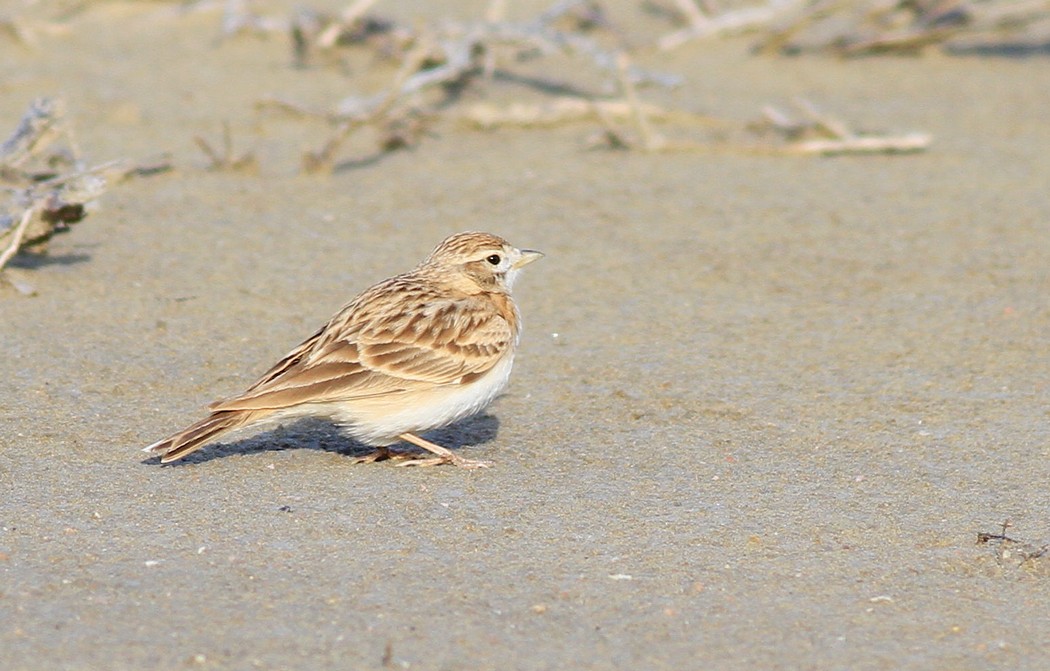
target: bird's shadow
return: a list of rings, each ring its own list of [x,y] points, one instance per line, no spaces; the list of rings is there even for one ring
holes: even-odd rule
[[[91,255],[84,253],[50,254],[46,253],[20,252],[9,261],[8,267],[26,270],[34,270],[48,266],[68,266],[86,262],[91,260]]]
[[[1050,41],[1044,42],[1005,41],[1001,42],[955,45],[946,45],[945,49],[947,53],[956,56],[967,56],[996,57],[1012,59],[1023,59],[1039,57],[1044,57],[1050,55]]]
[[[215,443],[165,466],[177,466],[202,463],[237,454],[247,454],[294,449],[309,449],[340,453],[352,457],[360,457],[371,453],[376,449],[363,444],[347,436],[333,423],[320,419],[307,418],[229,443]],[[493,414],[479,414],[443,428],[425,433],[427,439],[451,450],[488,443],[498,435],[499,421]],[[141,463],[153,463],[159,458],[151,455]],[[394,447],[398,451],[407,451],[403,444]],[[413,446],[412,451],[419,450]]]

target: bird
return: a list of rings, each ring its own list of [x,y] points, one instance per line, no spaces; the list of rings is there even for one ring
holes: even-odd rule
[[[481,468],[491,464],[466,458],[421,437],[421,433],[450,424],[479,412],[506,389],[522,327],[521,315],[510,293],[522,267],[544,256],[542,252],[516,248],[498,235],[470,230],[447,237],[414,269],[374,284],[347,303],[318,330],[292,350],[242,393],[209,405],[210,415],[143,449],[166,463],[177,461],[234,430],[304,417],[328,418],[353,439],[376,449],[354,461],[369,462],[390,459],[410,459],[398,465],[429,466],[448,464],[465,468]],[[409,456],[388,449],[403,440],[435,455]]]

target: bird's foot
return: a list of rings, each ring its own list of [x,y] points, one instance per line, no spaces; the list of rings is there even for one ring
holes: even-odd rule
[[[388,447],[380,447],[367,454],[352,458],[351,463],[353,464],[372,463],[386,460],[394,458],[399,455],[393,454]]]
[[[402,466],[434,466],[448,464],[458,467],[470,469],[485,468],[492,466],[488,462],[466,459],[455,454],[448,449],[426,440],[413,433],[404,433],[397,437],[403,440],[426,450],[438,456],[432,458],[414,459],[397,465]]]

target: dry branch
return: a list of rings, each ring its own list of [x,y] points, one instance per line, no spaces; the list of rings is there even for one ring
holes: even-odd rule
[[[8,203],[0,206],[0,271],[21,251],[45,252],[48,242],[54,234],[63,232],[84,218],[95,201],[112,185],[133,176],[152,174],[171,168],[166,160],[140,164],[127,161],[116,161],[87,168],[80,159],[68,124],[64,119],[62,102],[56,99],[42,98],[33,101],[13,132],[0,146],[0,182],[11,195]],[[62,136],[69,146],[54,148],[54,144]]]
[[[503,21],[499,4],[490,5],[487,22],[446,22],[410,28],[372,13],[373,0],[360,0],[337,18],[299,12],[316,23],[308,27],[305,20],[293,21],[293,38],[297,62],[302,62],[311,51],[363,43],[353,37],[367,33],[366,26],[381,26],[385,33],[398,35],[393,47],[388,43],[382,47],[384,56],[399,60],[399,69],[391,86],[375,95],[346,97],[328,111],[310,110],[292,101],[271,98],[259,102],[260,106],[277,108],[301,116],[324,118],[335,126],[329,138],[318,148],[303,154],[303,167],[308,171],[331,170],[337,156],[350,138],[364,128],[372,128],[378,136],[379,154],[413,144],[426,129],[430,119],[443,115],[466,87],[490,80],[499,67],[500,57],[510,53],[518,59],[556,53],[577,56],[610,73],[622,84],[654,83],[671,87],[680,83],[680,77],[652,72],[629,63],[621,66],[617,51],[608,50],[580,30],[561,28],[562,24],[597,26],[609,25],[603,13],[591,3],[574,0],[560,2],[533,20],[522,22]]]
[[[710,124],[711,118],[687,111],[667,110],[642,100],[641,84],[677,85],[681,78],[649,71],[636,65],[626,48],[606,48],[610,36],[626,43],[595,1],[562,0],[530,21],[506,21],[501,0],[490,2],[484,21],[431,23],[408,27],[374,13],[376,0],[358,0],[340,15],[328,17],[303,9],[292,23],[297,63],[311,52],[348,47],[372,49],[378,57],[399,64],[390,85],[372,94],[347,96],[326,110],[311,109],[292,100],[273,98],[259,101],[258,106],[327,122],[332,128],[326,140],[301,158],[305,171],[330,171],[338,165],[366,164],[392,150],[415,145],[436,119],[457,118],[484,129],[503,125],[540,126],[584,120],[597,121],[603,130],[595,146],[651,152],[712,150],[711,144],[694,138],[668,139],[653,124],[679,122],[679,126]],[[765,139],[776,138],[765,146],[721,141],[714,149],[826,155],[841,153],[919,152],[931,143],[927,135],[916,133],[895,136],[859,133],[803,104],[803,119],[779,124],[766,120]],[[713,3],[690,0],[667,0],[674,2],[691,38],[749,26],[769,25],[799,14],[815,19],[849,5],[843,0],[774,0],[762,6],[721,12],[712,9]],[[514,63],[551,54],[573,57],[606,73],[619,90],[616,100],[605,99],[567,84],[513,74]],[[515,103],[503,108],[487,102],[461,106],[464,90],[489,84],[497,73],[507,80],[534,85],[540,92],[577,91],[545,102]],[[339,164],[337,159],[363,130],[374,144],[364,156]],[[368,39],[379,34],[398,38],[380,44]],[[590,33],[597,28],[609,31],[601,41]],[[734,124],[723,120],[723,128]]]
[[[208,170],[215,171],[242,171],[251,172],[256,170],[258,166],[257,161],[253,153],[249,151],[238,155],[234,154],[232,139],[232,135],[229,123],[223,121],[222,151],[215,150],[207,140],[200,136],[195,136],[194,141],[205,155],[209,158]]]
[[[0,169],[12,175],[16,175],[21,167],[53,141],[59,134],[62,115],[59,101],[47,98],[41,98],[33,101],[10,137],[0,145]]]
[[[1007,536],[1007,530],[1013,526],[1011,521],[1007,519],[1001,525],[1000,529],[997,533],[989,532],[977,532],[977,545],[996,544],[996,561],[1001,565],[1005,565],[1008,560],[1013,560],[1019,566],[1044,558],[1050,553],[1050,544],[1038,545]]]
[[[760,28],[770,24],[786,14],[796,10],[805,0],[771,0],[766,6],[746,7],[711,16],[704,12],[690,0],[678,0],[678,4],[683,7],[683,13],[688,19],[688,25],[684,28],[665,35],[658,40],[657,45],[661,50],[671,50],[693,40],[739,33]]]
[[[809,101],[801,99],[794,102],[800,113],[800,117],[794,117],[776,107],[768,106],[763,110],[763,119],[751,125],[752,130],[760,134],[774,133],[784,143],[778,148],[779,153],[810,155],[865,154],[876,153],[911,153],[925,150],[932,143],[932,137],[924,133],[910,133],[895,135],[860,133],[851,130],[844,122],[821,111]]]
[[[462,120],[482,130],[489,130],[504,126],[529,127],[545,127],[577,122],[609,120],[619,122],[629,121],[634,113],[631,103],[623,99],[611,99],[605,100],[568,97],[559,97],[544,103],[513,103],[504,108],[488,103],[476,103],[465,109],[461,116]],[[676,119],[704,124],[714,123],[710,117],[669,110],[653,104],[639,103],[640,110],[650,121],[668,121]]]
[[[859,3],[842,0],[809,0],[788,8],[773,21],[755,47],[758,52],[797,53],[807,51],[824,51],[849,57],[891,52],[914,53],[933,45],[943,45],[951,49],[957,38],[975,39],[1001,43],[1007,36],[1045,41],[1047,28],[1050,24],[1050,0],[997,1],[955,0],[869,0]],[[1025,33],[1041,22],[1043,32]]]

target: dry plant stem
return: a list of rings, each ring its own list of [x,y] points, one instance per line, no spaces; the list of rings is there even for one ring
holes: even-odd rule
[[[418,69],[426,59],[425,54],[421,54],[416,65],[408,60],[402,71],[418,71],[415,75],[407,78],[400,86],[399,94],[403,96],[411,94],[433,85],[452,82],[462,77],[473,67],[472,51],[477,43],[475,39],[470,38],[459,41],[443,41],[440,45],[445,54],[446,60],[445,64],[419,73]]]
[[[987,544],[993,541],[998,542],[996,553],[996,561],[1001,565],[1005,562],[1009,546],[1017,546],[1016,551],[1021,557],[1020,565],[1043,557],[1050,553],[1050,545],[1037,546],[1005,535],[1007,531],[1012,525],[1008,519],[1003,522],[999,533],[977,532],[977,545]]]
[[[795,104],[807,118],[803,121],[794,121],[786,114],[769,105],[763,111],[765,117],[772,127],[791,141],[777,153],[812,155],[858,154],[869,153],[909,153],[925,150],[933,139],[926,133],[913,133],[897,136],[866,136],[855,133],[842,121],[824,113],[808,100],[796,99]],[[817,139],[796,139],[807,132],[825,136]]]
[[[40,98],[33,101],[14,132],[0,147],[0,167],[15,170],[19,168],[53,141],[61,131],[61,103],[51,98]]]
[[[221,155],[211,147],[211,145],[202,136],[195,136],[194,141],[198,146],[207,156],[210,162],[209,169],[217,169],[223,166],[228,158],[228,151],[225,157]]]
[[[406,86],[406,81],[425,61],[430,51],[429,43],[420,43],[407,57],[395,77],[393,84],[374,109],[364,111],[356,118],[342,121],[333,135],[320,150],[306,153],[303,158],[303,167],[308,173],[331,169],[335,154],[350,135],[360,127],[376,122],[386,116],[398,101]]]
[[[354,25],[376,4],[377,0],[357,0],[340,14],[339,19],[325,28],[317,38],[317,45],[322,48],[331,48],[335,44],[343,30]]]
[[[355,23],[359,20],[376,4],[377,0],[357,0],[340,14],[340,18],[345,25],[351,25]]]
[[[403,103],[406,99],[433,87],[460,83],[471,77],[493,73],[496,67],[495,54],[499,45],[509,45],[519,49],[579,53],[590,57],[601,68],[618,72],[620,78],[629,82],[654,81],[670,86],[677,85],[679,78],[650,74],[628,63],[623,70],[617,64],[614,54],[604,50],[594,40],[582,35],[553,28],[550,23],[579,5],[581,0],[569,0],[557,4],[534,21],[525,23],[492,21],[470,24],[448,23],[435,27],[404,31],[411,35],[415,45],[405,56],[393,85],[382,93],[366,98],[357,97],[344,99],[331,114],[319,114],[294,103],[277,100],[260,101],[259,105],[271,105],[298,115],[322,116],[338,124],[329,139],[319,149],[304,153],[302,163],[307,173],[330,169],[336,154],[351,135],[363,126],[375,124],[384,127],[398,126],[405,120],[392,111],[397,107],[410,115],[435,108],[434,104],[424,107],[422,103]],[[342,21],[359,21],[375,0],[359,0],[342,15]],[[487,9],[489,19],[502,17],[502,0],[493,0]],[[434,58],[437,50],[441,64],[422,70],[426,62]],[[401,143],[382,143],[382,150],[387,151]],[[652,147],[653,134],[647,133],[647,141]]]
[[[777,19],[764,38],[759,41],[753,49],[757,53],[769,53],[785,50],[791,40],[807,27],[821,21],[842,8],[854,5],[853,0],[818,0],[807,6],[798,6],[792,11],[785,12],[784,16]]]
[[[785,153],[793,154],[812,155],[862,154],[879,153],[911,153],[926,150],[933,140],[928,134],[913,133],[899,136],[881,137],[872,137],[856,136],[839,139],[812,140],[796,142],[785,148]]]
[[[24,247],[35,246],[40,247],[56,233],[65,229],[60,227],[79,220],[83,217],[85,206],[99,197],[112,185],[122,182],[130,177],[155,174],[171,169],[170,161],[138,164],[125,160],[117,160],[87,169],[63,174],[34,184],[30,187],[19,192],[19,206],[26,208],[18,225],[0,235],[0,240],[11,234],[11,240],[0,256],[0,269]]]
[[[763,108],[762,113],[766,120],[775,128],[787,134],[799,131],[802,129],[801,125],[797,124],[789,117],[778,109],[769,105]]]
[[[228,121],[223,121],[223,149],[221,153],[217,151],[201,136],[195,136],[194,141],[209,159],[208,170],[247,170],[255,167],[256,163],[255,158],[251,151],[238,156],[234,156],[231,127]]]
[[[485,21],[490,24],[504,21],[506,13],[506,0],[490,0],[485,11]],[[483,55],[483,76],[486,81],[491,81],[495,73],[497,62],[496,49],[486,49]]]
[[[603,48],[593,38],[574,32],[561,30],[551,27],[551,23],[573,7],[577,3],[561,3],[533,21],[525,23],[511,22],[464,24],[452,24],[445,27],[439,35],[453,42],[461,42],[468,52],[475,49],[490,50],[493,45],[504,44],[536,50],[546,53],[574,53],[588,57],[598,67],[607,71],[616,72],[616,52],[611,52]],[[652,83],[671,88],[678,86],[682,80],[680,76],[657,73],[632,66],[629,73],[633,81]]]
[[[952,12],[921,16],[913,25],[903,30],[887,32],[870,37],[845,41],[838,45],[838,51],[845,56],[854,56],[885,52],[916,52],[929,45],[946,42],[956,35],[966,33],[975,34],[1006,30],[1018,31],[1029,23],[1050,18],[1050,3],[1045,0],[1036,0],[1027,2],[1008,2],[1006,8],[989,3],[957,2],[949,8],[961,14],[963,19],[938,23],[937,19],[948,15]]]
[[[727,12],[711,17],[705,16],[696,11],[703,20],[699,22],[694,21],[692,14],[686,13],[691,24],[685,28],[668,34],[658,40],[657,45],[660,50],[671,50],[691,40],[727,34],[756,28],[770,23],[800,4],[800,0],[771,0],[763,7],[747,7]],[[678,0],[678,5],[693,4],[688,0]]]
[[[1001,40],[1007,31],[1016,35],[1034,23],[1050,19],[1050,3],[1046,0],[1026,0],[1010,2],[979,2],[975,0],[940,3],[907,3],[895,0],[868,0],[862,4],[843,0],[818,0],[810,3],[798,3],[772,26],[754,50],[764,52],[775,51],[824,50],[848,57],[888,52],[912,53],[934,44],[943,44],[960,35],[981,36]],[[799,39],[804,31],[821,23],[833,26],[810,45]],[[1045,37],[1037,33],[1031,37],[1041,40]],[[908,23],[900,28],[902,20]]]
[[[286,32],[289,27],[289,21],[277,18],[258,16],[251,11],[248,0],[226,0],[223,6],[222,32],[223,38],[242,32],[252,31],[265,34],[272,33]]]
[[[614,120],[630,120],[635,111],[627,100],[594,100],[571,97],[560,97],[544,104],[513,103],[503,110],[487,103],[478,103],[467,108],[460,118],[481,129],[491,129],[503,126],[534,127],[555,126],[575,122],[598,119],[608,123]],[[711,118],[682,112],[673,112],[652,104],[640,103],[638,107],[641,113],[650,120],[669,120],[678,116],[682,121],[708,125],[714,122]]]
[[[33,32],[23,21],[10,17],[0,18],[0,34],[6,34],[24,46],[32,48],[37,46],[37,40]]]
[[[553,43],[569,50],[578,52],[589,56],[598,67],[608,70],[615,70],[615,56],[602,49],[591,39],[580,35],[555,31],[548,31],[540,35],[549,38]],[[628,75],[634,83],[651,83],[668,88],[678,87],[682,81],[682,77],[649,71],[632,65],[628,70]]]
[[[796,98],[794,101],[795,105],[809,118],[814,126],[820,131],[836,139],[851,139],[856,135],[847,127],[845,123],[823,112],[809,100],[802,98]]]
[[[12,233],[12,238],[9,244],[0,255],[0,269],[1,271],[8,262],[18,251],[21,246],[25,233],[33,219],[39,214],[39,206],[34,206],[25,211],[19,223],[14,229]]]
[[[945,41],[949,38],[962,32],[962,27],[949,27],[883,35],[843,45],[838,49],[842,56],[859,56],[881,52],[917,52],[928,46]]]
[[[701,8],[692,0],[674,0],[674,4],[686,19],[690,29],[697,31],[702,30],[707,27],[710,22],[710,18],[704,14]]]
[[[701,116],[669,111],[641,103],[636,86],[642,80],[672,85],[677,82],[637,69],[624,51],[606,51],[593,39],[579,32],[555,28],[554,21],[581,6],[581,0],[562,0],[531,22],[504,22],[505,0],[488,0],[485,23],[451,23],[404,31],[415,45],[401,56],[402,63],[390,87],[371,97],[345,98],[333,112],[323,113],[278,100],[261,101],[302,116],[318,116],[337,124],[326,144],[302,158],[306,172],[331,169],[337,152],[354,132],[364,126],[373,126],[380,133],[409,126],[423,114],[446,114],[435,96],[422,97],[424,90],[456,84],[494,72],[496,50],[503,46],[545,53],[564,52],[585,55],[601,68],[615,73],[624,99],[619,102],[564,98],[540,105],[514,105],[502,111],[488,105],[474,105],[459,116],[485,129],[501,125],[549,125],[597,117],[606,129],[603,146],[648,151],[704,151],[712,148],[693,141],[669,142],[654,131],[653,119],[697,121]],[[915,133],[898,136],[866,136],[855,133],[843,122],[822,112],[806,101],[797,101],[803,117],[797,122],[772,107],[765,112],[770,126],[785,138],[779,145],[748,149],[774,154],[818,154],[915,152],[927,148],[931,141],[928,135]],[[786,33],[809,21],[854,6],[843,0],[772,0],[761,6],[722,12],[696,0],[673,0],[689,21],[689,38],[790,19]],[[341,15],[342,28],[359,21],[375,4],[375,0],[357,0]],[[869,14],[896,11],[898,0],[870,0]],[[627,111],[631,129],[626,135],[615,126]],[[402,146],[403,142],[380,141],[380,153]],[[437,66],[421,69],[430,60],[438,60]]]
[[[568,14],[575,8],[583,4],[587,0],[559,0],[546,9],[540,14],[536,21],[537,24],[541,24],[548,25]]]
[[[631,116],[642,143],[642,148],[646,151],[654,151],[664,144],[662,139],[655,136],[640,103],[636,90],[628,74],[628,70],[630,63],[626,54],[620,54],[618,58],[618,69],[620,77],[620,82],[623,92],[631,111]]]
[[[153,175],[168,171],[173,167],[170,160],[164,156],[141,162],[136,162],[126,159],[119,159],[100,164],[87,169],[59,176],[41,183],[41,186],[54,187],[68,184],[74,181],[96,176],[101,179],[100,190],[90,192],[91,198],[99,196],[106,187],[112,184],[118,184],[132,177]],[[83,187],[77,187],[82,190],[75,195],[84,196]],[[92,189],[99,188],[92,185]]]
[[[0,145],[0,181],[7,182],[12,202],[0,212],[6,225],[17,218],[18,222],[0,233],[3,249],[0,253],[0,271],[19,251],[29,248],[41,253],[53,235],[66,230],[85,216],[88,205],[106,191],[109,186],[135,174],[152,174],[171,166],[139,166],[126,161],[115,161],[86,169],[78,159],[78,152],[72,130],[63,119],[61,100],[46,98],[34,100],[10,137]],[[66,138],[66,148],[49,149],[60,134]],[[12,282],[24,293],[25,284]]]

